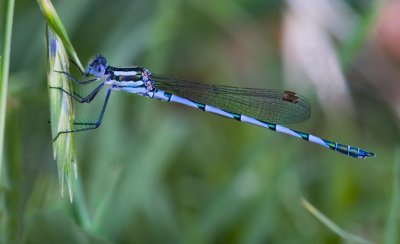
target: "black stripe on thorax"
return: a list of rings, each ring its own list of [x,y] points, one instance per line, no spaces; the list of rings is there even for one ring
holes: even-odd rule
[[[117,71],[129,72],[131,71],[140,72],[144,71],[144,68],[140,67],[141,66],[131,67],[116,67],[110,66],[108,67],[110,71],[115,71],[119,72]]]
[[[129,76],[119,75],[114,75],[114,73],[111,77],[112,80],[119,81],[132,81],[137,82],[135,81],[140,81],[142,80],[142,76],[140,75]]]

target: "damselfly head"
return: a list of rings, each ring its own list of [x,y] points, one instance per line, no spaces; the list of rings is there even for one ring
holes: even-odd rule
[[[100,55],[99,55],[89,64],[87,73],[93,75],[97,77],[103,77],[106,71],[106,62],[107,64],[106,58]]]

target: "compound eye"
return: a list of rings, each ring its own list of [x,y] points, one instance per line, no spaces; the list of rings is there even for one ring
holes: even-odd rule
[[[97,77],[102,77],[106,72],[106,60],[103,56],[99,55],[91,62],[88,69],[88,73]]]

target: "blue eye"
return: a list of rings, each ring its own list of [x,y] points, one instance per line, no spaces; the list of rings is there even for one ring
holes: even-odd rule
[[[107,61],[106,60],[103,56],[99,55],[89,64],[88,72],[93,75],[97,77],[100,77],[104,75],[106,71],[106,65]]]

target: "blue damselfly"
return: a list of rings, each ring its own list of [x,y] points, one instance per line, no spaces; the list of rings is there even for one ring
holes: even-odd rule
[[[90,63],[86,72],[81,71],[82,75],[94,78],[80,82],[64,71],[56,71],[65,75],[70,79],[80,85],[96,82],[100,83],[88,96],[82,96],[75,92],[71,93],[60,87],[50,87],[64,92],[80,103],[90,103],[100,90],[107,86],[108,91],[101,112],[97,121],[93,123],[73,123],[78,128],[68,131],[62,131],[53,139],[55,140],[62,134],[95,129],[99,127],[103,118],[110,95],[112,91],[119,90],[164,101],[178,103],[208,112],[270,129],[274,131],[283,133],[312,142],[346,155],[357,158],[374,157],[374,153],[366,151],[360,148],[342,144],[320,138],[313,135],[284,127],[280,124],[292,123],[304,121],[310,117],[310,104],[304,97],[294,92],[281,90],[246,88],[204,84],[150,73],[147,69],[140,67],[123,68],[108,66],[105,58],[99,55]]]

